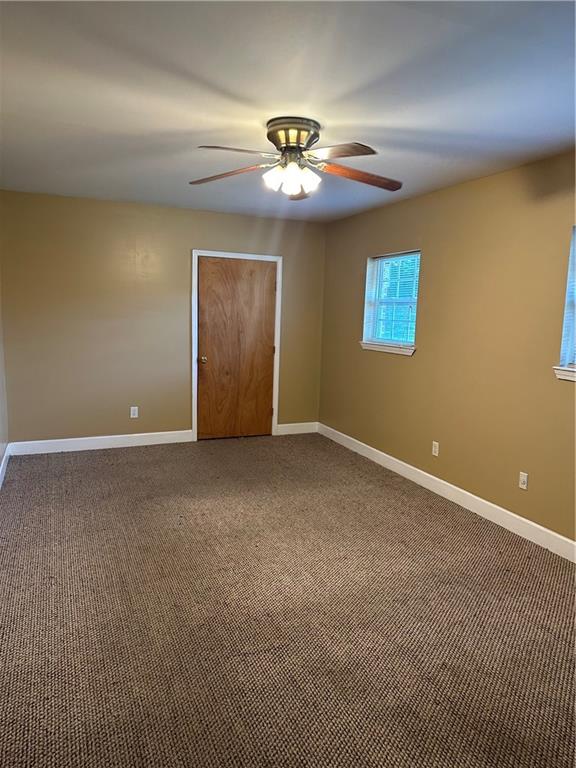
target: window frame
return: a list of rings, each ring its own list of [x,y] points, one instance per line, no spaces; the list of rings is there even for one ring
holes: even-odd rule
[[[571,307],[572,316],[572,328],[567,327],[570,320],[570,304],[576,301],[576,256],[576,227],[573,227],[571,232],[569,259],[566,280],[566,288],[562,328],[562,338],[561,347],[560,364],[554,367],[555,374],[558,379],[576,382],[576,330],[573,325],[576,324],[576,311]],[[567,351],[563,348],[565,344],[570,345],[571,353],[574,357],[574,362],[571,362],[571,356],[566,360]]]
[[[383,352],[408,356],[412,356],[416,350],[416,336],[418,312],[418,306],[420,290],[420,272],[422,253],[421,249],[417,248],[404,251],[391,253],[368,257],[366,262],[362,325],[362,338],[359,343],[363,350]],[[387,341],[377,341],[365,338],[366,318],[366,311],[368,296],[368,283],[370,274],[371,264],[378,261],[385,260],[391,260],[409,256],[415,256],[417,255],[419,259],[418,268],[418,290],[416,298],[416,314],[414,338],[414,342],[410,344],[404,344],[399,342]]]

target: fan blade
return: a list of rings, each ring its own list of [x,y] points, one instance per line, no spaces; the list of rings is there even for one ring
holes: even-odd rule
[[[190,181],[189,184],[194,185],[201,184],[237,175],[251,172],[259,170],[259,169],[269,167],[269,164],[258,164],[260,165],[255,165],[207,177]]]
[[[355,156],[372,155],[377,153],[374,149],[364,144],[354,142],[352,143],[340,144],[312,150],[304,153],[312,159],[329,160],[335,158],[351,157]]]
[[[251,154],[266,158],[276,158],[280,155],[273,153],[268,153],[255,150],[246,149],[213,145],[201,145],[197,148],[205,149],[218,150],[229,151],[238,153]]]
[[[377,175],[334,163],[322,163],[317,166],[320,171],[333,175],[349,179],[391,191],[398,191],[402,186],[402,182]]]

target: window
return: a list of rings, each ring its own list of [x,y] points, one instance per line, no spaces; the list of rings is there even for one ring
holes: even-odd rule
[[[576,381],[576,262],[576,228],[573,228],[569,261],[562,338],[561,346],[560,365],[555,367],[556,377],[563,379]]]
[[[415,338],[420,259],[419,251],[373,258],[368,259],[366,279],[363,338],[361,344],[363,348],[409,355],[415,351]]]

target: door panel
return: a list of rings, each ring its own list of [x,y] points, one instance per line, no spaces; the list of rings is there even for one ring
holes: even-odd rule
[[[272,422],[276,275],[276,262],[210,257],[200,256],[198,262],[198,439],[271,434]]]

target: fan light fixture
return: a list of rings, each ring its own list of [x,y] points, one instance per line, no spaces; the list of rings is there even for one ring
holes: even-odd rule
[[[281,191],[288,196],[294,196],[302,194],[308,194],[317,189],[322,180],[320,176],[307,167],[302,167],[295,161],[291,161],[284,165],[276,165],[270,170],[263,174],[263,179],[266,186],[273,191],[278,191],[281,187]]]
[[[190,181],[193,186],[266,169],[262,179],[266,187],[274,191],[281,191],[293,201],[302,201],[318,188],[322,178],[316,171],[351,180],[389,191],[399,190],[403,184],[399,181],[336,163],[334,159],[371,155],[377,152],[367,145],[356,142],[329,146],[318,149],[313,148],[319,139],[321,125],[316,120],[300,117],[277,117],[266,122],[267,137],[274,146],[277,152],[263,152],[258,150],[202,144],[201,149],[225,151],[253,155],[260,158],[260,163]]]

